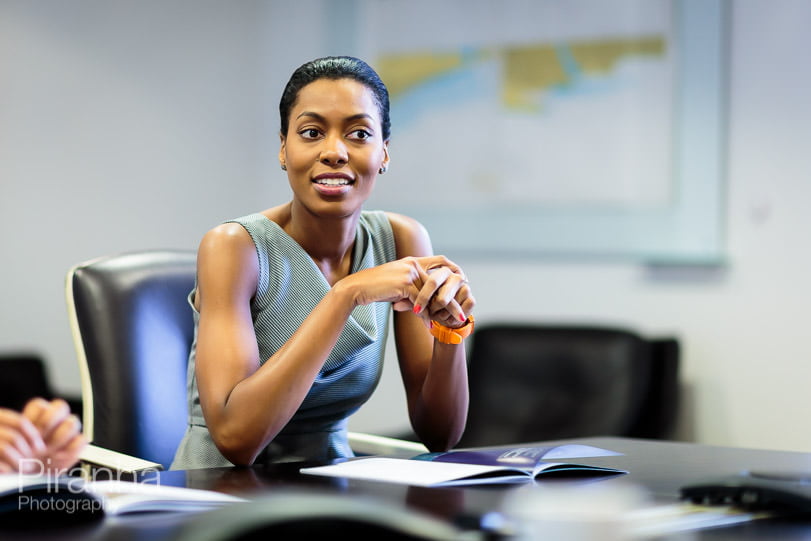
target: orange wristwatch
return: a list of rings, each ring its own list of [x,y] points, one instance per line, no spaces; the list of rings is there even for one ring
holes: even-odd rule
[[[431,321],[431,325],[430,332],[439,342],[447,344],[461,344],[463,340],[473,332],[475,319],[471,314],[464,325],[458,328],[453,328],[447,327],[435,321]]]

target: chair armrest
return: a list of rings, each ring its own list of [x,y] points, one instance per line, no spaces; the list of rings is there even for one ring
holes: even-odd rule
[[[83,467],[96,473],[103,472],[111,477],[117,477],[123,474],[129,476],[134,476],[139,474],[152,473],[165,469],[161,464],[121,453],[90,444],[86,446],[79,456],[79,460]]]
[[[350,445],[354,452],[359,455],[401,455],[412,456],[416,454],[426,453],[428,450],[422,443],[383,436],[369,434],[356,432],[349,432],[348,437]]]

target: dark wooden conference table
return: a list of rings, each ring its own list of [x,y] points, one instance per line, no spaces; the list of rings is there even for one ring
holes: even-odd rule
[[[524,484],[432,488],[299,474],[300,463],[289,463],[265,467],[233,468],[160,472],[160,484],[214,490],[252,499],[270,494],[282,495],[288,492],[304,491],[372,499],[439,517],[465,530],[488,528],[493,517],[504,510],[504,502]],[[572,443],[591,445],[618,452],[623,455],[571,460],[578,463],[607,466],[627,470],[628,474],[602,478],[599,483],[628,483],[642,488],[657,503],[677,502],[680,487],[693,482],[746,470],[790,470],[811,472],[811,453],[735,448],[686,443],[609,437],[596,437],[522,445],[553,445]],[[199,517],[199,513],[154,513],[106,518],[98,522],[54,528],[45,527],[13,532],[0,530],[0,539],[66,540],[70,539],[117,540],[174,540],[185,525]],[[692,531],[687,539],[737,540],[742,539],[811,539],[811,519],[785,518],[761,519],[734,525]],[[498,534],[482,538],[499,539]]]

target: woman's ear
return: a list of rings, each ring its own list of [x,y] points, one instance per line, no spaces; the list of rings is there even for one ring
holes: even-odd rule
[[[286,170],[286,157],[285,153],[286,143],[286,139],[284,135],[280,133],[279,135],[280,139],[280,148],[278,156],[281,167],[284,170]]]
[[[385,140],[383,146],[384,157],[380,167],[384,170],[387,170],[388,168],[389,163],[390,159],[388,147],[389,147],[389,140]]]

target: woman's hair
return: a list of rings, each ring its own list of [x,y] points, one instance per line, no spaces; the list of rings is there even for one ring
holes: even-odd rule
[[[287,136],[290,112],[298,97],[300,90],[307,85],[319,79],[352,79],[364,85],[373,92],[379,111],[381,119],[383,141],[388,140],[390,136],[389,96],[387,88],[378,75],[369,65],[360,59],[348,56],[330,56],[316,59],[306,63],[295,70],[288,82],[282,94],[279,106],[281,125],[281,133]]]

